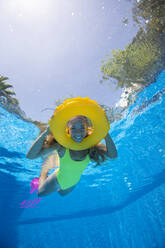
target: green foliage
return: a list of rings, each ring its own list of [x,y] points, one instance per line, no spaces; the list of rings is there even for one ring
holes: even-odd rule
[[[139,24],[143,24],[141,23],[145,21],[146,25],[146,29],[147,33],[148,31],[154,33],[155,31],[158,35],[162,30],[163,32],[165,25],[165,14],[164,16],[165,10],[165,1],[163,0],[152,0],[148,1],[144,0],[142,0],[138,3],[136,3],[134,4],[133,13],[133,17],[135,21]]]
[[[8,77],[6,77],[0,76],[0,97],[2,96],[6,98],[9,103],[16,104],[16,105],[19,104],[18,100],[15,98],[13,98],[13,95],[15,95],[15,92],[11,90],[9,90],[9,88],[13,88],[13,86],[12,85],[7,83],[6,80],[8,80]]]
[[[145,83],[148,79],[148,72],[151,71],[153,65],[155,65],[160,58],[161,56],[161,52],[159,48],[156,44],[152,44],[149,40],[148,42],[140,41],[142,42],[134,43],[130,44],[123,50],[118,49],[114,51],[112,51],[113,57],[105,62],[101,67],[101,71],[103,72],[103,76],[102,80],[108,77],[116,78],[118,81],[118,86],[120,87],[127,86],[131,86],[131,82],[136,83],[145,84]]]
[[[143,86],[147,85],[152,82],[156,79],[156,75],[164,69],[165,65],[164,61],[165,49],[164,43],[165,37],[165,0],[152,0],[148,1],[142,0],[138,3],[135,3],[133,10],[133,15],[134,19],[139,25],[140,29],[136,36],[133,40],[131,44],[127,45],[124,50],[117,49],[111,52],[113,56],[109,58],[102,62],[101,66],[101,70],[103,74],[101,82],[110,78],[114,78],[117,79],[119,87],[130,86],[134,83],[141,84],[139,85]]]

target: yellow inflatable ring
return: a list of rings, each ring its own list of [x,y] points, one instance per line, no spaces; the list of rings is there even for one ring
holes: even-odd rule
[[[57,107],[53,116],[49,122],[49,127],[54,137],[57,141],[58,143],[67,148],[74,150],[82,150],[87,149],[95,145],[101,141],[107,135],[109,128],[110,130],[110,125],[108,121],[107,120],[106,115],[103,109],[98,105],[96,101],[92,100],[91,101],[88,97],[84,98],[80,97],[65,100],[62,104]],[[70,119],[77,115],[82,115],[87,117],[91,120],[92,124],[93,130],[92,134],[83,139],[81,143],[76,143],[67,133],[67,124]]]

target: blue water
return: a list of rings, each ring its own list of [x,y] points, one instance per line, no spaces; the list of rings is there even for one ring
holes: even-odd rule
[[[161,248],[165,247],[165,117],[165,94],[152,103],[141,109],[142,102],[146,102],[163,89],[165,84],[165,70],[159,77],[156,83],[151,85],[139,94],[137,102],[126,112],[124,119],[111,125],[110,133],[117,147],[119,157],[115,160],[106,162],[101,166],[94,168],[92,162],[84,172],[80,182],[76,187],[73,192],[66,196],[62,197],[55,193],[43,198],[38,204],[36,208],[20,208],[20,203],[24,200],[32,200],[37,197],[36,193],[30,194],[30,182],[34,177],[39,176],[42,159],[32,160],[26,159],[26,153],[35,137],[39,134],[38,128],[32,124],[25,122],[13,115],[0,108],[0,180],[1,184],[0,191],[0,218],[1,222],[0,229],[0,248],[27,248],[31,247],[44,248],[80,248]]]

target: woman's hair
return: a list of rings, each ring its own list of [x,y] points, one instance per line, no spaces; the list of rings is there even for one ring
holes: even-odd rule
[[[90,119],[85,116],[81,115],[78,115],[73,117],[67,122],[67,126],[70,127],[72,124],[74,120],[78,120],[82,122],[88,126],[88,127],[92,127],[92,123],[91,123]]]
[[[105,146],[102,144],[100,143],[90,148],[89,149],[89,155],[90,159],[94,161],[95,163],[96,161],[96,165],[95,166],[101,165],[99,164],[103,162],[104,162],[106,158],[107,155],[106,154]]]

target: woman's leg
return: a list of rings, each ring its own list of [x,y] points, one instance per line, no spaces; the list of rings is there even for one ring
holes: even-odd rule
[[[57,190],[59,186],[56,176],[57,175],[53,172],[52,174],[48,176],[41,186],[39,186],[38,191],[38,196],[44,196],[48,195],[53,192],[57,191]]]
[[[76,185],[73,186],[65,190],[63,190],[59,188],[58,187],[57,191],[61,196],[64,196],[68,194],[72,191],[74,190],[72,189],[74,189]]]
[[[57,154],[52,154],[47,158],[42,167],[42,168],[39,181],[39,187],[38,196],[44,196],[48,195],[53,192],[56,191],[62,196],[64,196],[71,192],[75,187],[76,185],[73,186],[65,190],[60,189],[60,186],[57,180],[56,175],[56,170],[50,175],[47,178],[47,176],[49,169],[53,169],[58,166],[59,166],[59,158]]]
[[[49,155],[42,166],[42,167],[39,180],[39,185],[38,190],[39,188],[38,195],[39,196],[44,196],[49,194],[57,190],[58,184],[56,177],[56,170],[50,175],[47,178],[48,171],[51,169],[55,169],[55,167],[59,166],[59,159],[57,155],[57,152],[52,153],[54,154]]]

